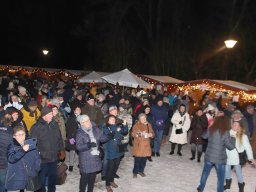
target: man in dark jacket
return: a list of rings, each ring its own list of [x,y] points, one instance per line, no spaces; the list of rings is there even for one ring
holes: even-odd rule
[[[41,111],[41,116],[36,123],[32,126],[30,134],[32,138],[37,138],[37,145],[40,155],[42,161],[41,166],[41,170],[39,174],[42,182],[45,186],[47,176],[48,178],[48,192],[55,192],[56,188],[57,168],[57,163],[58,157],[60,160],[64,160],[65,154],[64,146],[59,127],[57,123],[53,119],[52,108],[48,107],[43,107]],[[46,192],[44,185],[38,192]],[[60,153],[60,158],[59,156]]]
[[[11,124],[11,117],[9,114],[5,114],[5,115],[1,121],[2,121],[0,125],[0,192],[5,192],[5,182],[6,172],[8,164],[7,155],[7,150],[10,143],[11,145],[12,139],[12,130],[10,126]],[[7,122],[8,121],[9,118],[9,127]]]

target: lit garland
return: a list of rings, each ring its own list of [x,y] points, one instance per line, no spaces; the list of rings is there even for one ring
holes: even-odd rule
[[[235,96],[239,95],[239,100],[240,100],[245,103],[249,102],[255,102],[256,100],[256,91],[250,92],[246,92],[238,89],[237,91],[235,90],[229,89],[224,86],[220,84],[212,83],[214,84],[209,83],[209,81],[205,80],[200,83],[190,83],[178,86],[178,89],[182,91],[186,91],[190,92],[198,90],[204,91],[202,90],[208,90],[213,93],[222,92],[227,93],[229,98],[233,98]]]
[[[45,71],[45,70],[38,68],[30,67],[12,66],[4,65],[0,65],[0,71],[8,71],[10,73],[16,73],[21,72],[29,74],[36,74],[40,76],[53,77],[59,76],[63,76],[64,78],[73,79],[79,79],[80,77],[80,75],[76,75],[66,71],[62,70],[54,72]]]

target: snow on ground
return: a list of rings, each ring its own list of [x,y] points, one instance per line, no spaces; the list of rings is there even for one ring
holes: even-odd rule
[[[116,189],[113,189],[114,192],[140,192],[144,191],[151,192],[159,191],[164,192],[195,192],[199,182],[203,166],[203,155],[202,158],[201,163],[189,160],[191,156],[189,144],[185,145],[182,150],[183,156],[181,157],[176,154],[169,156],[170,148],[170,144],[166,144],[161,147],[161,157],[154,157],[152,162],[147,161],[147,163],[145,171],[146,177],[142,178],[138,174],[138,178],[133,178],[132,170],[133,168],[133,158],[130,152],[127,152],[119,167],[118,174],[121,178],[114,181],[120,186]],[[67,180],[65,184],[57,187],[57,192],[68,192],[79,191],[79,179],[80,177],[78,168],[75,165],[74,172],[68,172]],[[245,184],[245,192],[255,192],[256,184],[256,169],[247,164],[243,169],[243,172]],[[213,168],[207,182],[205,190],[207,192],[216,192],[217,180],[215,169]],[[96,192],[106,191],[105,186],[105,182],[100,180],[100,174],[98,174],[94,190]],[[228,192],[238,192],[237,180],[234,171],[232,175],[233,179],[231,188]]]

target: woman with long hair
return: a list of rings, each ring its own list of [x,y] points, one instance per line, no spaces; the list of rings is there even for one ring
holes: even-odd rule
[[[239,192],[243,192],[245,183],[244,183],[241,166],[239,163],[239,157],[238,153],[245,151],[249,160],[253,163],[254,163],[252,150],[248,137],[245,133],[245,130],[241,122],[242,121],[234,121],[232,125],[232,129],[230,130],[230,134],[232,134],[232,132],[236,132],[236,148],[232,150],[226,150],[227,154],[227,162],[225,174],[226,181],[226,185],[224,187],[225,190],[230,188],[232,180],[231,173],[231,166],[234,166],[235,171],[237,178],[239,188]]]
[[[229,130],[231,126],[230,123],[231,125],[230,119],[224,116],[216,116],[213,123],[209,128],[207,132],[203,137],[204,139],[208,139],[208,145],[205,154],[205,159],[204,166],[201,177],[199,186],[198,186],[197,190],[198,192],[202,192],[204,190],[206,183],[208,177],[213,166],[216,169],[218,182],[217,183],[217,192],[223,192],[224,190],[225,167],[227,161],[226,148],[230,150],[234,149],[235,147],[235,132],[230,135]]]

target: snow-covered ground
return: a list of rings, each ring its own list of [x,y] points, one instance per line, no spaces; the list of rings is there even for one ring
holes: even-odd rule
[[[138,174],[138,178],[133,178],[132,172],[133,166],[133,158],[130,152],[127,152],[125,157],[121,163],[118,172],[120,179],[116,179],[115,182],[120,186],[116,189],[112,191],[121,192],[144,192],[142,191],[153,192],[157,191],[166,192],[191,192],[195,191],[199,182],[203,166],[203,155],[201,163],[189,160],[191,156],[189,144],[185,145],[182,150],[183,156],[181,157],[176,154],[169,156],[170,148],[170,144],[166,144],[161,147],[161,157],[154,157],[152,162],[147,161],[147,163],[145,171],[146,177],[142,178]],[[67,172],[68,176],[65,184],[57,187],[57,192],[68,192],[79,191],[79,182],[80,174],[76,165],[73,172]],[[243,172],[245,183],[245,192],[255,192],[256,184],[256,168],[251,167],[250,164],[243,168]],[[217,180],[215,169],[213,169],[208,179],[205,191],[208,192],[216,192]],[[94,192],[100,192],[105,191],[105,182],[100,180],[100,173],[97,177]],[[233,174],[233,180],[231,188],[228,192],[238,192],[237,180],[234,171]]]

